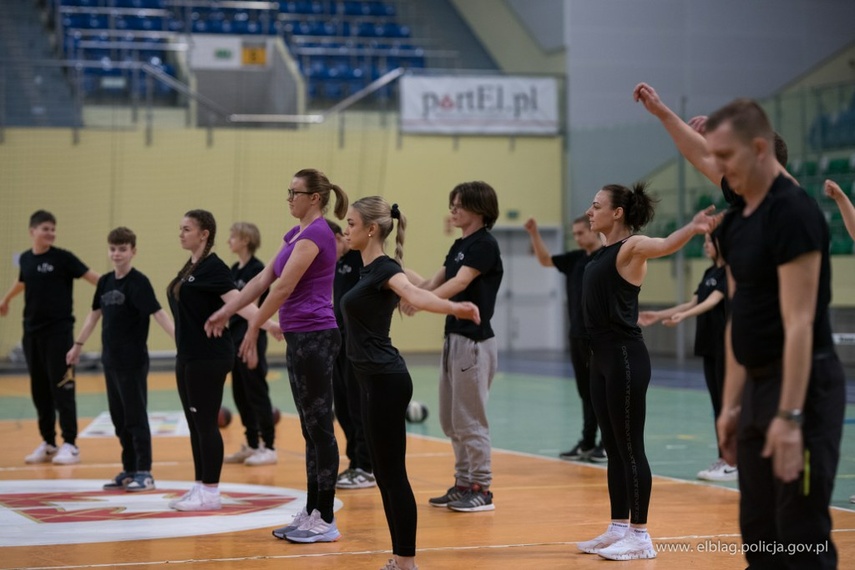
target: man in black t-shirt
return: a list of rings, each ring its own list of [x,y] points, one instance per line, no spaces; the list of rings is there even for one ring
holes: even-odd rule
[[[65,357],[68,365],[78,364],[82,348],[103,315],[101,359],[104,369],[109,412],[122,448],[122,471],[102,487],[106,490],[123,490],[134,492],[155,489],[155,483],[151,473],[152,459],[151,436],[147,412],[147,376],[149,368],[149,355],[147,345],[150,317],[154,318],[167,333],[174,338],[174,324],[158,302],[148,278],[131,265],[136,252],[136,234],[126,227],[117,227],[108,234],[108,251],[115,270],[102,275],[97,284],[91,311],[87,316],[76,341]]]
[[[596,444],[597,423],[590,392],[590,360],[591,354],[590,341],[582,315],[582,280],[584,271],[594,252],[603,246],[598,234],[590,230],[590,221],[584,215],[575,219],[571,228],[579,249],[552,256],[538,231],[536,222],[533,218],[526,221],[525,228],[530,235],[533,250],[541,265],[545,267],[554,267],[566,276],[566,290],[570,324],[569,341],[571,359],[575,374],[578,393],[582,402],[583,416],[583,425],[582,438],[571,450],[560,453],[559,458],[567,460],[587,460],[598,463],[607,462],[607,456],[602,444]]]
[[[39,431],[43,441],[24,461],[28,463],[76,464],[81,460],[76,444],[77,425],[74,376],[71,367],[67,367],[65,360],[66,353],[73,344],[73,279],[82,278],[96,285],[99,277],[69,251],[54,247],[56,227],[56,218],[49,212],[39,209],[31,217],[28,225],[33,247],[19,256],[19,277],[0,302],[0,316],[7,316],[10,301],[20,293],[24,293],[23,347],[31,382],[31,394],[37,411]],[[62,447],[56,448],[56,419],[58,413],[63,442]]]
[[[451,247],[442,268],[428,281],[408,270],[408,278],[418,286],[431,291],[439,297],[458,302],[470,301],[479,307],[481,324],[451,316],[446,318],[439,392],[439,419],[444,432],[450,437],[455,455],[455,484],[442,496],[429,499],[434,507],[447,507],[458,512],[470,512],[494,510],[493,495],[489,488],[492,481],[491,447],[486,408],[489,390],[497,367],[497,343],[490,324],[503,274],[502,261],[497,241],[489,231],[498,217],[498,200],[494,189],[484,181],[461,183],[450,192],[449,199],[452,224],[461,229],[462,235]]]
[[[740,524],[748,562],[752,567],[837,568],[837,553],[831,538],[830,500],[838,462],[845,406],[845,382],[843,368],[834,350],[829,313],[831,290],[828,223],[816,202],[783,173],[774,153],[774,133],[762,108],[753,101],[740,98],[712,114],[707,121],[706,144],[724,174],[722,189],[731,190],[742,199],[726,214],[721,227],[721,252],[727,264],[730,298],[730,320],[726,335],[727,365],[722,409],[717,423],[724,459],[739,465],[740,499]],[[772,541],[777,547],[794,544],[815,546],[791,554],[759,547]]]

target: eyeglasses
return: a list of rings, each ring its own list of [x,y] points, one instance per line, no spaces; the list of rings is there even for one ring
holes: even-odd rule
[[[294,199],[296,195],[301,194],[305,194],[307,195],[314,194],[314,192],[304,191],[297,191],[289,188],[287,198],[289,201]]]
[[[449,205],[449,209],[452,213],[456,211],[463,210],[463,206],[459,203],[453,203]]]

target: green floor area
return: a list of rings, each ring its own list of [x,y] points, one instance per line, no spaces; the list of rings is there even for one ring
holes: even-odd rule
[[[560,451],[571,448],[581,436],[581,407],[574,380],[533,374],[499,373],[494,380],[489,406],[493,447],[555,458]],[[712,410],[705,390],[653,386],[649,389],[646,434],[647,452],[654,474],[694,481],[697,471],[707,467],[716,455]],[[438,420],[437,366],[414,366],[410,368],[414,383],[414,398],[428,406],[429,415],[425,423],[408,425],[409,432],[444,439]],[[852,509],[849,497],[855,494],[855,405],[848,405],[846,417],[851,423],[845,424],[836,488],[832,505]],[[269,378],[272,402],[284,413],[296,413],[284,369],[272,369]],[[0,400],[0,419],[35,419],[35,412],[29,398],[9,397]],[[149,408],[153,411],[181,410],[175,389],[149,390]],[[105,393],[78,394],[78,413],[81,418],[92,417],[107,409]],[[78,374],[78,386],[95,386],[104,378],[95,374]],[[223,404],[235,410],[228,385]],[[736,488],[735,482],[714,484]],[[496,474],[496,483],[500,484],[502,474]]]

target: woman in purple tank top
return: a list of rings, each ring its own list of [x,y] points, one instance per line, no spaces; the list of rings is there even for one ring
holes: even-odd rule
[[[256,342],[260,323],[278,311],[280,325],[287,343],[286,366],[306,445],[307,505],[289,525],[273,530],[274,536],[294,542],[332,542],[340,537],[334,518],[333,508],[339,464],[339,452],[334,432],[332,406],[333,399],[332,380],[333,364],[342,342],[332,306],[332,287],[337,256],[335,237],[324,217],[332,193],[336,194],[335,215],[342,220],[348,209],[348,197],[339,186],[332,184],[324,174],[314,169],[304,169],[295,174],[288,189],[289,211],[300,222],[285,234],[281,250],[265,268],[243,288],[239,297],[212,315],[206,324],[206,330],[213,335],[221,334],[232,314],[261,295],[269,286],[269,292],[258,313],[264,317],[250,320],[239,354],[252,368],[257,361]]]

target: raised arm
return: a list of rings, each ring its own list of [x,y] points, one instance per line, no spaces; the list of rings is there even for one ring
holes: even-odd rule
[[[405,302],[420,310],[425,310],[433,313],[453,315],[458,318],[471,320],[480,325],[480,316],[478,307],[470,302],[454,302],[438,297],[434,293],[413,285],[404,274],[398,273],[388,280],[388,286],[393,291]]]
[[[540,264],[545,267],[554,267],[551,254],[548,249],[539,232],[536,220],[534,218],[530,218],[524,223],[524,228],[529,234],[534,252]]]
[[[9,304],[13,298],[24,291],[25,285],[23,282],[16,280],[4,296],[0,304],[0,316],[5,316],[8,314]]]
[[[682,156],[713,183],[718,187],[721,183],[723,174],[714,157],[710,151],[704,136],[683,120],[667,106],[663,103],[654,89],[646,83],[640,83],[634,88],[633,95],[634,100],[643,104],[646,110],[659,119],[674,142]]]
[[[83,346],[91,335],[100,318],[102,313],[100,309],[90,311],[85,319],[81,330],[73,344],[66,355],[66,364],[70,365],[79,363],[79,357]]]
[[[837,183],[829,179],[825,181],[824,190],[825,195],[834,200],[840,212],[847,230],[851,238],[855,241],[855,207]]]

